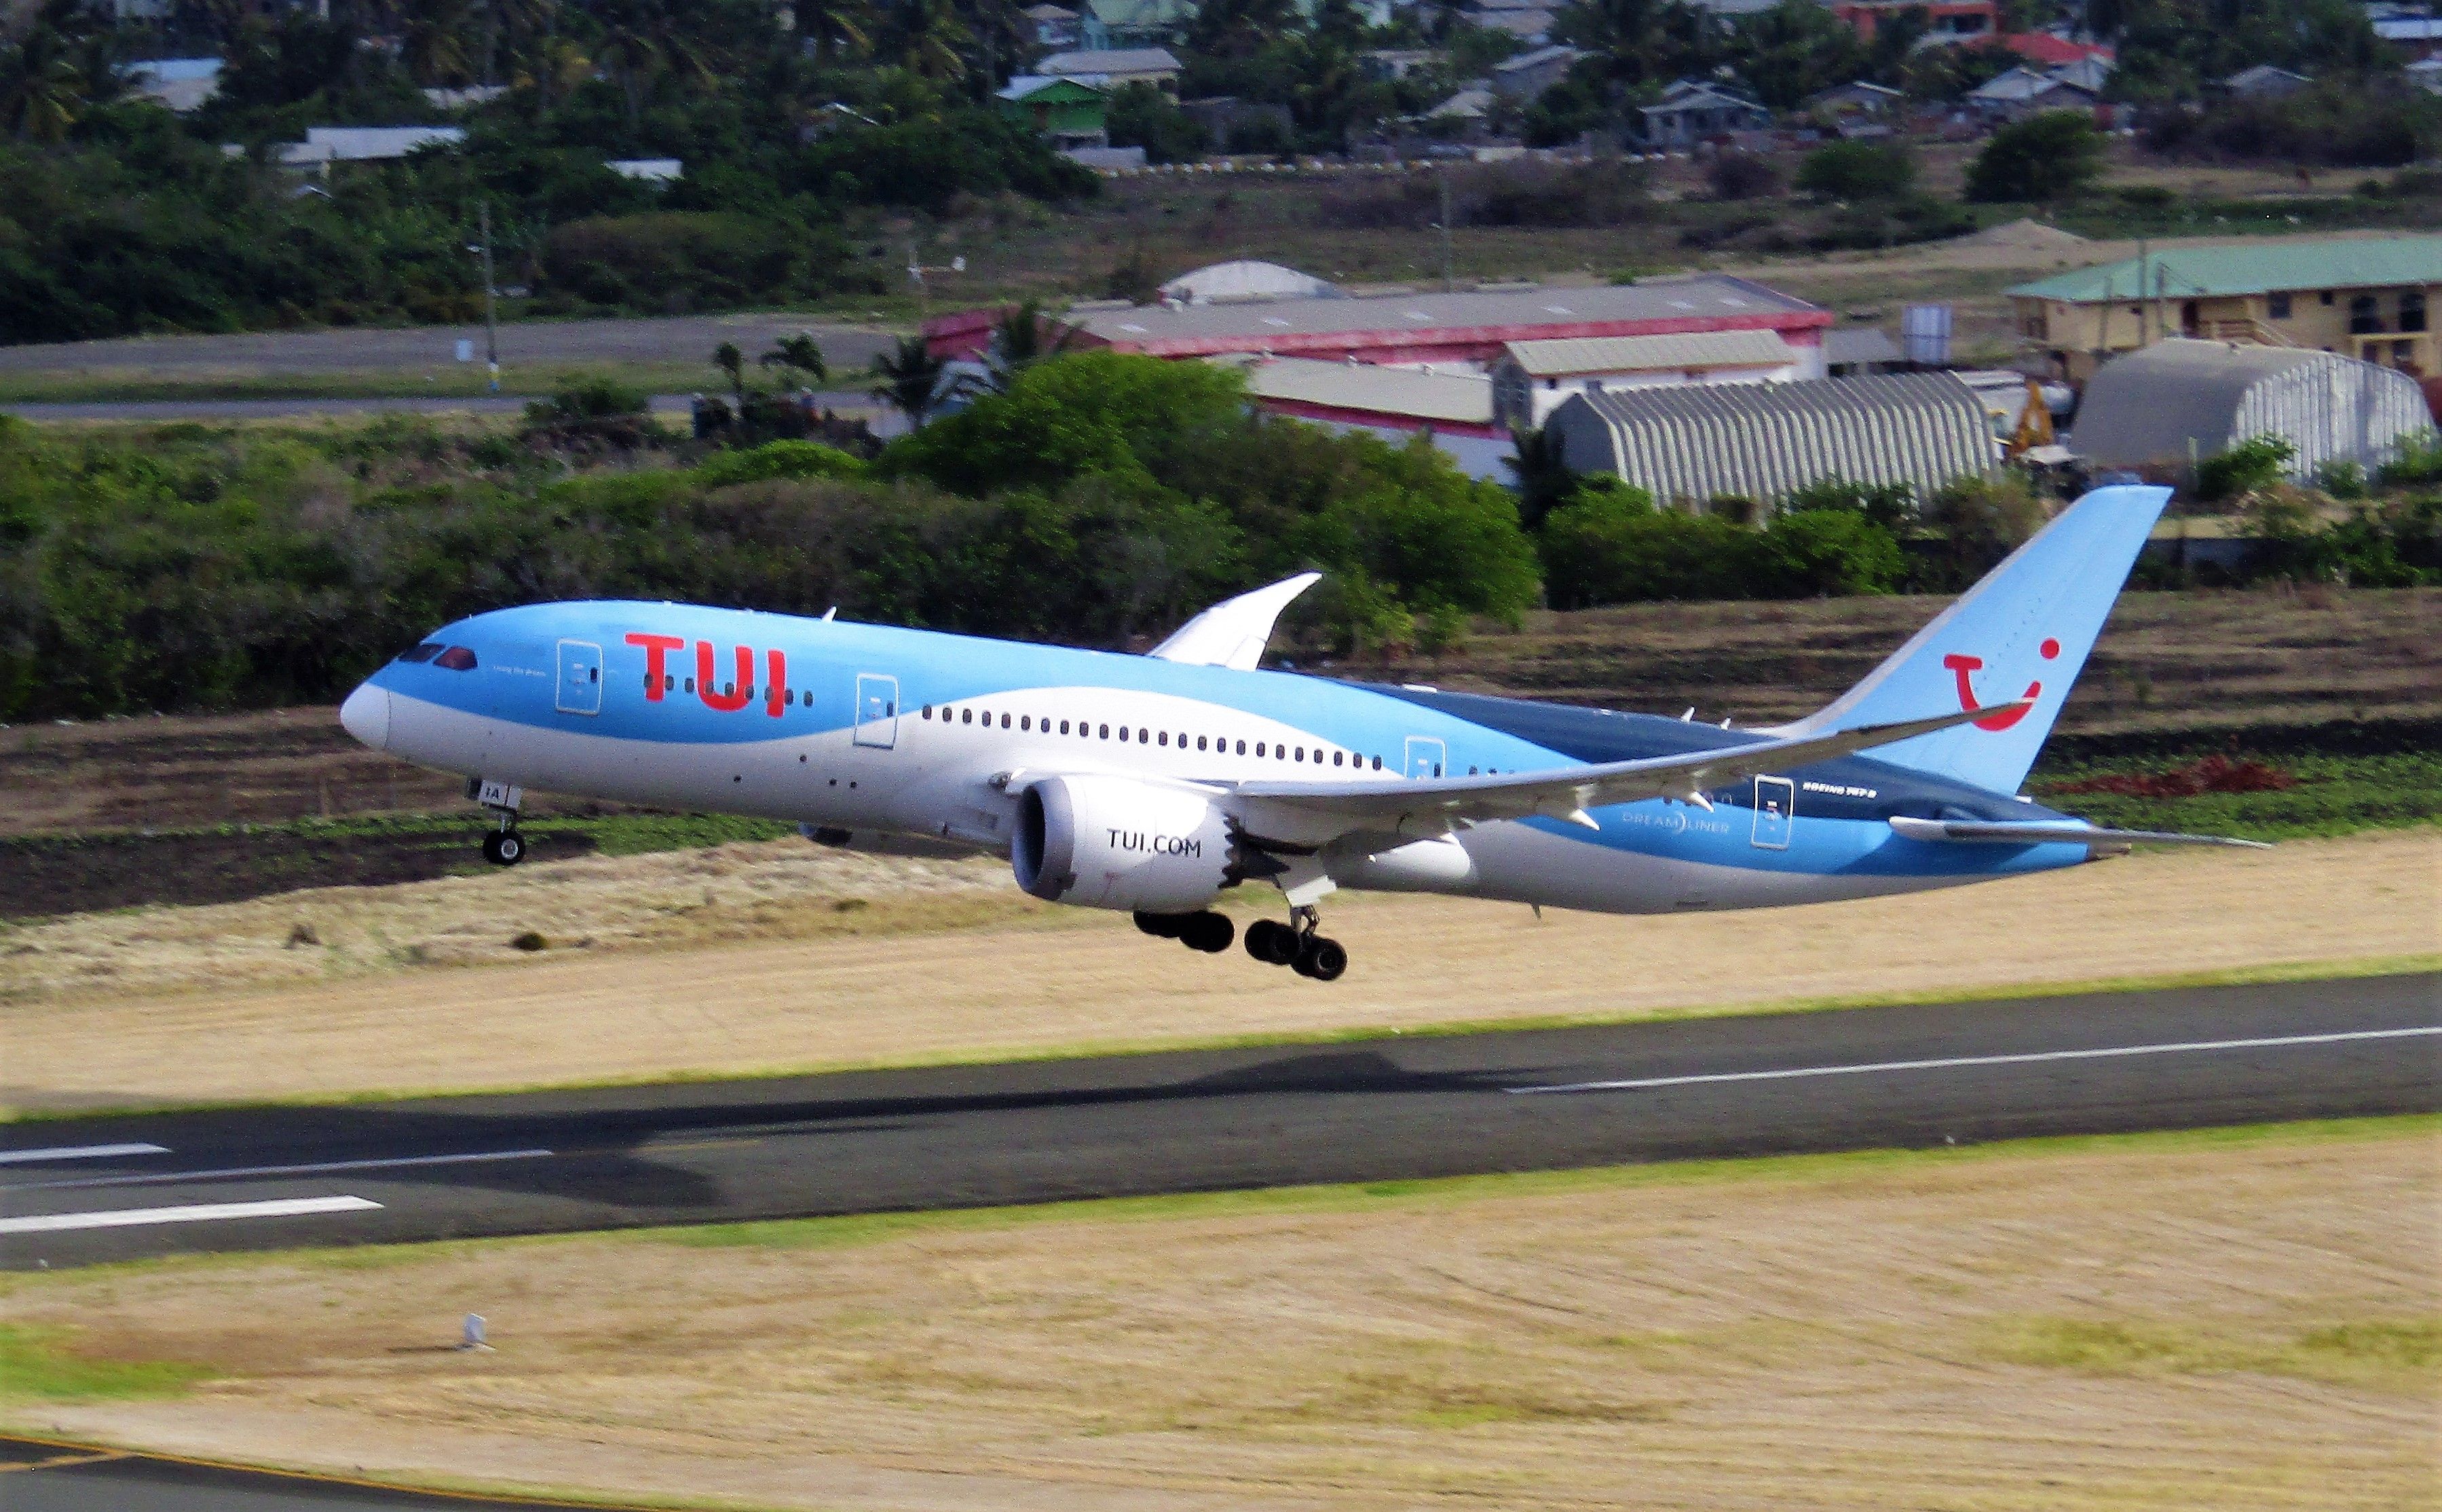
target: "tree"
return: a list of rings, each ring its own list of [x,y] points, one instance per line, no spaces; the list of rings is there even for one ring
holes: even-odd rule
[[[1834,198],[1866,200],[1904,198],[1914,191],[1916,176],[1915,159],[1904,146],[1856,142],[1832,142],[1811,153],[1800,166],[1795,183],[1799,190]]]
[[[870,46],[870,10],[862,0],[793,0],[792,16],[793,33],[819,64],[833,65],[849,53],[862,53]]]
[[[1554,37],[1599,54],[1603,74],[1614,83],[1632,85],[1667,82],[1702,65],[1713,51],[1709,16],[1681,0],[1571,0],[1555,20]]]
[[[446,86],[464,84],[474,77],[473,58],[467,44],[474,31],[469,0],[406,0],[397,7],[399,60],[416,84]]]
[[[828,366],[811,332],[802,332],[779,339],[775,346],[758,356],[757,363],[768,369],[777,369],[785,373],[802,375],[802,386],[809,387],[828,381]]]
[[[1111,145],[1144,147],[1149,163],[1160,164],[1186,161],[1201,155],[1208,146],[1203,128],[1168,95],[1153,84],[1138,82],[1125,84],[1107,94],[1106,123]]]
[[[1965,196],[1972,201],[1987,203],[2048,202],[2073,196],[2090,184],[2102,172],[2105,142],[2086,112],[2059,110],[2046,111],[1996,130],[1968,168]]]
[[[902,63],[911,73],[939,86],[962,82],[969,71],[967,53],[975,38],[951,0],[903,0],[894,20],[902,38]]]
[[[892,352],[875,356],[872,366],[877,378],[870,392],[906,415],[912,427],[921,425],[945,364],[932,354],[924,339],[920,336],[900,338]]]
[[[85,102],[84,76],[70,52],[66,38],[50,26],[37,25],[0,64],[6,77],[5,112],[9,124],[20,138],[53,144],[64,139],[78,118]]]
[[[1867,51],[1852,27],[1815,0],[1784,0],[1771,9],[1740,19],[1733,26],[1738,72],[1763,103],[1777,110],[1790,110],[1813,93],[1856,77],[1867,65]]]
[[[1185,43],[1192,51],[1206,58],[1242,62],[1263,51],[1277,40],[1297,30],[1302,21],[1294,0],[1208,0],[1195,9],[1186,29]]]
[[[719,76],[694,36],[665,0],[598,0],[596,13],[606,29],[594,57],[620,85],[629,126],[632,131],[640,122],[644,94],[656,79],[668,74],[708,88],[718,84]]]
[[[1503,461],[1515,482],[1519,499],[1519,515],[1522,527],[1530,531],[1540,530],[1552,510],[1569,496],[1577,480],[1565,460],[1561,437],[1548,427],[1536,428],[1515,427],[1511,431],[1513,454]]]
[[[742,405],[745,398],[742,354],[734,343],[724,341],[717,347],[712,356],[713,363],[726,374],[735,398]]]

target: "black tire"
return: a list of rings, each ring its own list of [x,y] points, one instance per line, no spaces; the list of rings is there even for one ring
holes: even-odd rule
[[[501,836],[496,831],[483,834],[480,847],[482,856],[486,862],[495,865],[507,865],[501,856],[498,847]]]
[[[504,866],[515,865],[522,860],[525,848],[520,835],[514,830],[500,832],[494,836],[490,859]]]
[[[1140,931],[1155,938],[1175,939],[1183,938],[1182,932],[1188,921],[1195,916],[1146,912],[1140,910],[1133,913],[1133,921]]]
[[[1293,967],[1299,974],[1320,981],[1332,981],[1343,975],[1348,965],[1348,953],[1336,939],[1312,935],[1303,941]]]
[[[1217,912],[1206,911],[1189,917],[1180,934],[1181,940],[1194,950],[1209,954],[1221,954],[1229,949],[1236,936],[1235,924],[1228,917]]]
[[[1294,930],[1275,920],[1265,920],[1249,924],[1245,932],[1244,942],[1248,955],[1262,963],[1278,966],[1290,965],[1296,957],[1298,941]]]

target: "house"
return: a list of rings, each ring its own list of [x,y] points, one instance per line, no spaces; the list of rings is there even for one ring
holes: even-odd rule
[[[1908,9],[1922,10],[1928,28],[1927,43],[1953,43],[1991,37],[2000,31],[1998,0],[1932,0],[1914,6],[1904,0],[1832,0],[1831,10],[1866,41],[1871,42],[1881,23]]]
[[[2114,66],[2114,61],[2107,56],[2096,55],[2062,64],[2050,70],[2050,76],[2059,82],[2082,88],[2100,96]]]
[[[1363,297],[1309,297],[1246,302],[1075,310],[1063,319],[1078,345],[1170,357],[1257,353],[1393,365],[1468,366],[1486,373],[1511,342],[1557,338],[1665,335],[1743,330],[1772,331],[1792,348],[1813,349],[1833,319],[1829,311],[1741,278],[1712,274],[1563,290],[1535,286],[1449,293],[1400,293]],[[927,324],[927,341],[947,352],[948,322]]]
[[[282,167],[327,172],[331,164],[401,159],[420,151],[455,146],[465,141],[467,133],[459,127],[410,126],[403,127],[309,127],[304,142],[279,144],[276,159]]]
[[[2218,81],[2218,89],[2227,96],[2245,99],[2279,99],[2295,93],[2312,83],[2310,77],[2269,64],[2257,64]]]
[[[622,178],[660,186],[679,181],[683,176],[683,161],[675,156],[635,159],[607,160],[604,166]]]
[[[2109,64],[2114,56],[2112,49],[2099,45],[2077,42],[2047,31],[1999,34],[1994,41],[2040,71],[2054,71],[2072,64],[2098,59]]]
[[[1026,9],[1022,13],[1032,27],[1037,46],[1054,50],[1076,49],[1084,39],[1082,18],[1079,11],[1052,4],[1041,4]]]
[[[1533,47],[1548,44],[1558,7],[1553,0],[1480,0],[1469,19],[1477,27],[1505,32]]]
[[[1243,366],[1248,395],[1263,411],[1300,419],[1339,432],[1364,431],[1399,445],[1424,435],[1473,479],[1506,481],[1505,460],[1516,454],[1507,429],[1494,421],[1491,381],[1483,373],[1463,368],[1385,366],[1292,357],[1240,357],[1220,359]]]
[[[1759,101],[1729,86],[1704,82],[1682,80],[1667,87],[1658,104],[1639,107],[1644,141],[1649,146],[1685,149],[1740,131],[1769,129],[1773,117]]]
[[[1802,106],[1806,113],[1820,121],[1831,124],[1856,118],[1879,118],[1899,113],[1905,105],[1904,92],[1867,81],[1857,81],[1821,91],[1804,100]]]
[[[2082,384],[2111,355],[2176,336],[2329,352],[2418,373],[2442,372],[2428,312],[2442,303],[2442,236],[2422,236],[2267,242],[2229,246],[2182,247],[2025,283],[2008,290],[2020,337],[2061,376]]]
[[[1207,141],[1219,151],[1250,150],[1252,144],[1284,145],[1294,139],[1294,120],[1286,105],[1278,102],[1248,100],[1233,96],[1213,96],[1180,101],[1180,109],[1201,129]]]
[[[187,58],[146,61],[122,65],[119,71],[133,95],[155,101],[174,113],[185,114],[199,108],[217,95],[224,61],[218,58]]]
[[[1194,0],[1089,0],[1081,15],[1082,43],[1089,50],[1138,49],[1161,46],[1175,39],[1196,11]]]
[[[1582,392],[1561,404],[1546,424],[1572,472],[1611,474],[1649,492],[1657,501],[1698,503],[1725,496],[1759,501],[1780,500],[1799,488],[1834,477],[1868,485],[1907,483],[1924,497],[1960,477],[1989,475],[1998,464],[1997,449],[1984,406],[1968,387],[1944,372],[1773,384],[1705,385]]]
[[[1085,80],[1111,89],[1137,82],[1150,83],[1167,93],[1175,93],[1181,64],[1166,47],[1066,51],[1047,56],[1036,64],[1033,76]]]
[[[2442,94],[2442,58],[2429,58],[2408,64],[2403,70],[2404,75],[2413,85],[2429,93]]]
[[[1359,53],[1358,60],[1371,79],[1394,82],[1406,79],[1412,73],[1434,63],[1442,55],[1431,48],[1375,48]]]
[[[1965,102],[1980,118],[1995,122],[2015,121],[2047,111],[2062,109],[2090,109],[2100,101],[2098,92],[2021,65],[2015,65],[1967,93]]]
[[[1461,135],[1468,137],[1479,135],[1486,128],[1489,116],[1495,102],[1493,93],[1488,87],[1473,86],[1464,89],[1425,112],[1425,119],[1455,128]]]
[[[428,105],[437,110],[453,111],[469,109],[491,103],[506,96],[510,86],[500,84],[456,87],[427,87],[420,91]]]
[[[2310,350],[2176,338],[2110,360],[2088,385],[2069,447],[2074,453],[2100,466],[2181,465],[2263,434],[2281,436],[2296,449],[2287,468],[2292,477],[2307,477],[2326,464],[2350,463],[2371,469],[2392,459],[2409,439],[2431,440],[2433,427],[2419,383],[2407,373],[2335,354]]]
[[[1491,369],[1495,414],[1503,427],[1538,427],[1567,399],[1579,392],[1697,384],[1784,382],[1825,376],[1822,347],[1795,347],[1773,330],[1743,329],[1661,335],[1528,340],[1508,343]]]
[[[1096,75],[1078,78],[1024,75],[1011,78],[993,97],[1004,113],[1027,122],[1057,150],[1108,147],[1106,98]]]
[[[2396,54],[2411,62],[2442,55],[2442,19],[2419,17],[2398,17],[2374,21],[2372,25],[2377,37],[2389,46]]]
[[[1494,94],[1522,101],[1533,101],[1564,78],[1576,61],[1585,54],[1579,49],[1560,44],[1537,48],[1496,63],[1490,71],[1490,84]]]

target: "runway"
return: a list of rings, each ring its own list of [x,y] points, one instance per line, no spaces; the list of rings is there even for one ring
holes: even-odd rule
[[[218,1110],[23,1123],[0,1130],[0,1263],[22,1269],[191,1251],[372,1243],[1056,1200],[1321,1182],[1368,1182],[1479,1173],[2442,1110],[2442,974],[1980,1002],[831,1075],[292,1108]]]
[[[165,1456],[125,1452],[59,1441],[0,1436],[0,1503],[12,1512],[276,1512],[309,1505],[324,1512],[407,1512],[411,1509],[478,1512],[484,1508],[585,1507],[595,1503],[428,1493],[323,1477],[296,1476]]]

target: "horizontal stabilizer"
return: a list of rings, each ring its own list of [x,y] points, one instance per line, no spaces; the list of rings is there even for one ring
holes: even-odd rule
[[[2235,838],[2170,832],[2105,829],[2076,824],[2049,821],[1952,821],[1894,816],[1887,821],[1893,829],[1905,838],[1926,842],[2022,845],[2068,843],[2124,847],[2132,844],[2196,845],[2249,848],[2272,848],[2266,843]]]

